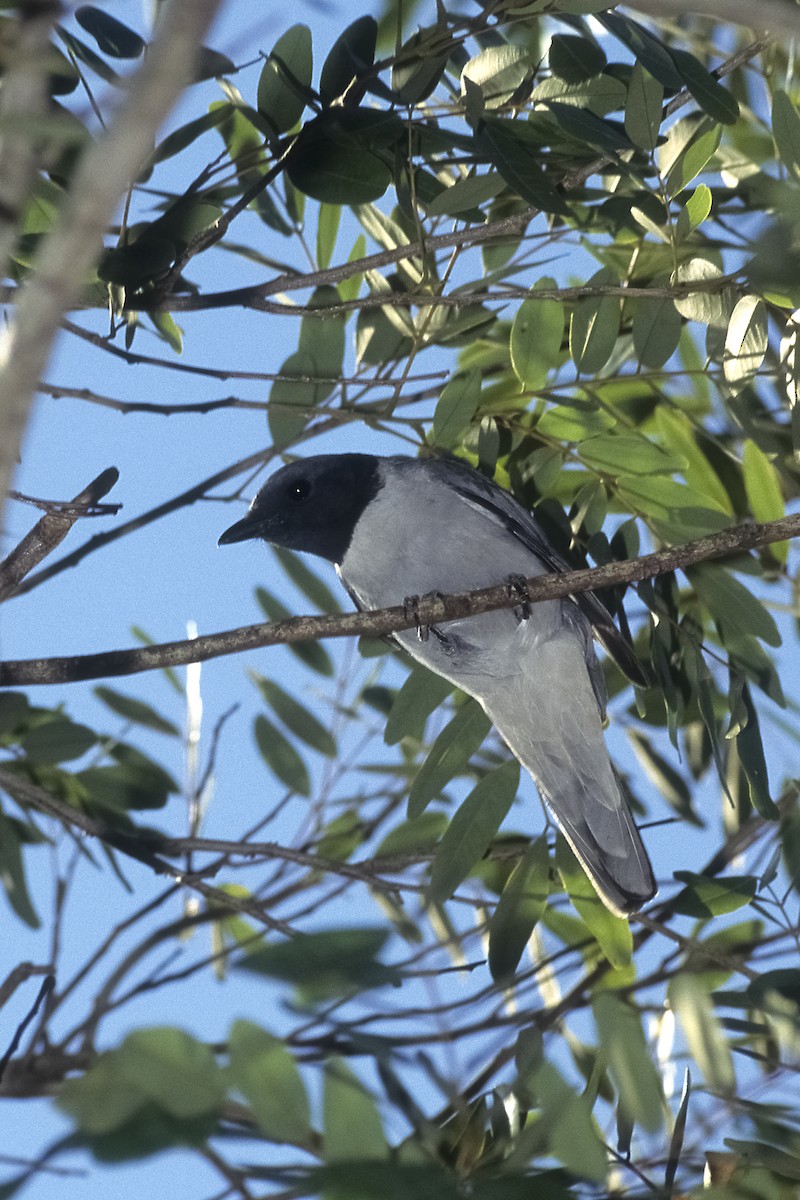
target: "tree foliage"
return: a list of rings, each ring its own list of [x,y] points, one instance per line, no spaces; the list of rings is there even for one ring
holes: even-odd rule
[[[236,772],[221,769],[229,713],[201,740],[198,674],[98,683],[89,704],[74,659],[57,662],[58,697],[17,688],[0,692],[0,873],[10,922],[51,927],[48,959],[7,964],[0,1004],[44,988],[26,1023],[6,1025],[0,1099],[51,1097],[73,1132],[39,1148],[4,1147],[29,1165],[8,1167],[6,1197],[70,1153],[114,1165],[180,1147],[219,1175],[225,1195],[568,1197],[705,1194],[741,1200],[789,1200],[800,1180],[800,974],[796,965],[800,817],[791,759],[800,735],[792,689],[796,656],[795,553],[781,541],[641,580],[624,598],[649,687],[636,689],[607,661],[614,741],[631,801],[642,822],[670,822],[657,855],[659,898],[629,924],[603,909],[562,837],[539,827],[517,797],[519,771],[477,704],[370,638],[351,653],[303,640],[239,676],[264,774],[258,821],[224,840],[203,834],[210,791],[235,796]],[[249,472],[348,431],[351,446],[457,454],[515,492],[574,567],[607,564],[747,523],[776,521],[800,495],[800,249],[800,89],[788,37],[757,34],[714,15],[659,20],[595,0],[499,0],[462,7],[389,4],[381,22],[339,5],[349,23],[327,47],[306,24],[287,25],[269,47],[251,40],[231,58],[205,46],[181,109],[139,169],[56,326],[113,370],[148,361],[188,390],[197,376],[230,377],[232,370],[196,364],[211,314],[225,356],[244,313],[291,328],[291,351],[279,362],[265,334],[262,371],[235,380],[257,398],[122,400],[87,387],[40,382],[41,393],[125,412],[196,413],[195,439],[213,408],[251,411],[260,452],[38,567],[105,504],[114,475],[55,505],[0,569],[0,596],[18,606],[67,569],[235,482],[249,490]],[[0,254],[8,325],[0,369],[0,431],[12,445],[19,412],[1,409],[25,342],[26,302],[56,248],[66,254],[82,161],[103,147],[159,36],[123,24],[115,6],[82,5],[64,24],[6,5],[2,17]],[[282,551],[255,599],[267,621],[341,606],[313,565]],[[94,872],[114,897],[69,959],[69,896]],[[170,1000],[187,979],[205,999],[202,1032]],[[55,845],[52,916],[43,918],[42,861]],[[705,830],[705,859],[687,870],[683,837]],[[142,1021],[135,1003],[155,994],[170,1021]],[[257,999],[244,1019],[235,989],[245,978]],[[623,620],[621,587],[603,595]],[[155,643],[147,666],[169,663]],[[34,39],[24,70],[13,58]],[[105,648],[99,613],[92,645]]]

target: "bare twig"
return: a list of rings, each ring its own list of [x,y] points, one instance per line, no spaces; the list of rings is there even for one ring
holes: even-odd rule
[[[46,513],[0,565],[0,603],[15,594],[22,579],[62,542],[73,525],[80,517],[94,515],[98,501],[112,488],[119,478],[119,472],[113,467],[104,471],[84,489],[67,505],[54,502],[28,501],[46,509]],[[117,511],[120,505],[104,506],[111,511]],[[13,492],[11,497],[26,499]]]
[[[6,1051],[0,1059],[0,1080],[1,1082],[6,1068],[18,1046],[26,1029],[35,1016],[40,1006],[55,986],[55,976],[49,973],[43,980],[36,998],[31,1008],[17,1028]]]
[[[511,606],[506,581],[490,587],[455,595],[422,597],[415,618],[402,605],[370,611],[319,616],[301,616],[274,623],[254,625],[184,641],[70,657],[9,661],[0,665],[0,687],[74,682],[164,668],[268,646],[323,638],[363,636],[378,637],[423,625],[440,624]],[[581,592],[632,583],[712,559],[724,557],[800,536],[800,514],[764,524],[752,523],[732,527],[679,546],[666,548],[630,561],[614,562],[597,568],[534,577],[527,582],[531,602],[556,599]]]

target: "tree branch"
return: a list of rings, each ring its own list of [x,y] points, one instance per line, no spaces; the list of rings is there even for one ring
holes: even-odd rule
[[[72,511],[58,510],[48,511],[36,524],[0,565],[0,603],[16,593],[22,580],[32,570],[63,541],[76,521],[83,516],[93,515],[92,510],[99,500],[112,488],[119,478],[119,472],[113,467],[106,470],[76,496],[71,504]]]
[[[519,602],[504,582],[468,593],[422,597],[415,618],[402,606],[362,612],[316,616],[301,616],[275,623],[253,625],[180,642],[69,657],[12,661],[0,664],[0,686],[11,686],[67,683],[177,666],[267,646],[324,638],[363,636],[378,637],[424,625],[438,625],[511,606]],[[527,581],[531,602],[539,602],[642,580],[716,558],[728,556],[800,536],[800,515],[792,515],[770,523],[738,525],[675,547],[666,548],[634,560],[615,562],[597,568],[533,577]]]
[[[16,461],[31,401],[47,362],[64,314],[78,301],[88,275],[103,250],[102,239],[120,199],[152,149],[159,126],[192,77],[198,49],[221,0],[195,0],[190,5],[174,0],[164,7],[164,20],[110,130],[88,148],[78,164],[58,225],[43,241],[31,273],[22,288],[12,323],[0,335],[0,514]]]

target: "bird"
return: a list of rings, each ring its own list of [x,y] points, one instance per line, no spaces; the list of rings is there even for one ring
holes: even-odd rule
[[[396,632],[392,638],[412,657],[477,700],[508,747],[532,777],[541,796],[606,907],[618,916],[628,916],[653,898],[657,890],[649,858],[613,768],[604,738],[605,694],[602,670],[594,651],[593,632],[634,682],[645,682],[641,663],[594,592],[526,605],[521,579],[570,569],[549,542],[533,514],[504,489],[459,458],[343,453],[303,457],[279,468],[256,494],[246,516],[221,534],[220,546],[258,538],[272,545],[313,554],[330,561],[357,608],[367,610],[407,603],[431,593],[455,594],[511,580],[521,604],[421,630]]]

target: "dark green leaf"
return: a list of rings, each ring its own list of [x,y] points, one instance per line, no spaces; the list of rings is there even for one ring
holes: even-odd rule
[[[598,20],[631,51],[634,57],[656,79],[666,88],[676,90],[681,88],[683,82],[669,50],[651,33],[632,19],[613,12],[604,12],[598,15]]]
[[[489,924],[489,967],[493,980],[502,980],[512,975],[516,969],[532,932],[546,908],[550,887],[547,837],[543,835],[533,842],[525,851],[509,876]]]
[[[301,1146],[309,1143],[311,1138],[309,1103],[300,1073],[290,1052],[281,1041],[250,1021],[238,1020],[232,1026],[229,1037],[230,1071],[233,1084],[245,1097],[262,1132],[272,1141],[283,1142]]]
[[[425,36],[423,31],[418,31],[401,47],[397,56],[398,60],[392,71],[392,88],[400,104],[411,106],[421,103],[434,91],[445,70],[449,57],[447,53],[436,55],[425,54],[415,55],[417,47],[423,48],[425,44]]]
[[[619,333],[621,318],[621,299],[617,296],[598,296],[578,300],[572,312],[569,337],[570,353],[578,371],[584,374],[593,375],[599,372],[609,360],[616,344]],[[619,279],[610,268],[603,268],[586,282],[589,287],[607,284],[619,286]]]
[[[402,822],[383,839],[375,850],[375,857],[401,856],[427,853],[436,845],[448,824],[446,813],[436,810],[429,810],[416,818]]]
[[[290,445],[303,431],[313,413],[317,392],[316,378],[318,374],[315,360],[308,351],[297,351],[288,357],[281,366],[279,373],[282,378],[273,382],[269,396],[268,422],[274,445],[279,448]]]
[[[29,762],[36,764],[51,764],[78,759],[97,743],[98,737],[92,730],[83,725],[75,724],[65,717],[57,715],[54,719],[35,726],[26,732],[21,738],[19,743],[26,755]]]
[[[465,769],[472,755],[482,743],[491,726],[491,722],[476,701],[469,699],[461,706],[448,724],[437,737],[425,761],[419,769],[410,789],[408,804],[408,817],[413,818],[419,816],[430,801],[440,794],[454,776]]]
[[[109,14],[91,5],[82,5],[75,10],[76,19],[83,29],[93,37],[102,53],[118,59],[133,59],[139,57],[144,51],[146,43],[138,34]]]
[[[362,16],[346,28],[333,45],[322,67],[319,88],[322,101],[327,106],[346,92],[352,84],[369,70],[374,60],[378,27],[373,16]]]
[[[384,735],[386,745],[396,745],[403,737],[409,737],[422,741],[427,720],[452,691],[453,684],[421,666],[414,666],[396,695],[392,708],[387,719]]]
[[[304,796],[309,796],[311,789],[311,783],[305,763],[291,742],[263,714],[255,717],[254,734],[259,751],[267,764],[274,773],[286,786]]]
[[[634,347],[640,362],[645,366],[658,369],[665,365],[677,349],[682,329],[682,319],[670,297],[654,297],[635,300],[632,328]]]
[[[749,686],[745,684],[742,691],[742,698],[747,714],[747,721],[736,737],[736,745],[740,762],[748,782],[750,800],[759,815],[768,820],[777,820],[780,815],[779,809],[770,796],[768,775],[757,711],[753,703]]]
[[[8,734],[23,723],[28,713],[29,708],[27,698],[23,693],[5,691],[0,693],[0,736]]]
[[[178,791],[177,785],[172,777],[159,766],[135,748],[118,743],[110,753],[119,760],[113,765],[90,767],[74,776],[86,789],[93,803],[114,813],[123,813],[130,809],[137,810],[159,809],[165,805],[170,795]]]
[[[71,53],[78,61],[89,67],[102,79],[107,83],[116,84],[119,80],[119,75],[85,43],[62,27],[58,28],[59,35]]]
[[[597,117],[589,111],[559,101],[547,100],[546,106],[552,114],[560,128],[570,136],[600,151],[614,153],[618,150],[633,149],[632,144],[621,126],[610,121]]]
[[[385,929],[374,927],[331,929],[295,937],[288,941],[273,943],[239,960],[237,966],[252,972],[277,978],[296,985],[307,1000],[316,1000],[344,993],[352,989],[379,986],[396,981],[396,972],[379,961],[377,956],[389,935]]]
[[[486,774],[472,790],[457,810],[443,836],[432,865],[428,896],[431,904],[439,904],[450,897],[487,850],[514,801],[519,783],[520,766],[516,760],[510,760]]]
[[[716,565],[706,564],[691,569],[688,573],[695,589],[724,631],[754,635],[774,647],[780,646],[781,638],[773,618],[761,602],[737,579],[724,568]]]
[[[207,79],[218,78],[235,70],[235,65],[228,56],[207,46],[200,46],[194,76],[194,81],[199,82]]]
[[[548,57],[551,71],[560,78],[571,83],[579,82],[597,75],[601,72],[607,61],[605,53],[597,43],[587,37],[557,34],[551,39]]]
[[[10,819],[0,810],[0,883],[3,887],[10,905],[19,918],[32,929],[38,929],[41,923],[31,901],[26,882],[18,823]]]
[[[175,724],[162,716],[151,706],[145,702],[126,695],[108,687],[100,685],[94,689],[94,694],[114,712],[131,722],[162,733],[178,736],[180,731]]]
[[[312,198],[329,204],[354,205],[371,202],[381,197],[392,182],[392,171],[388,163],[365,147],[357,135],[335,137],[328,115],[338,117],[339,109],[306,124],[288,159],[287,172],[290,181],[299,191]]]
[[[332,676],[334,671],[333,663],[327,651],[319,641],[287,643],[287,649],[313,670],[324,676]],[[293,615],[281,602],[264,588],[257,588],[255,592],[257,601],[268,619],[272,621],[280,621],[288,619]]]
[[[433,438],[436,445],[451,451],[460,444],[470,425],[480,403],[481,389],[480,374],[476,371],[472,371],[465,375],[456,375],[444,388],[437,403],[433,419]]]
[[[732,125],[737,121],[739,114],[739,106],[734,96],[688,51],[671,47],[670,54],[681,77],[687,88],[704,112],[715,121],[725,125]]]
[[[736,911],[752,901],[756,892],[758,881],[756,877],[746,875],[709,877],[682,870],[674,871],[675,879],[685,884],[686,891],[680,893],[672,903],[675,911],[698,918],[709,918]]]
[[[480,122],[477,138],[481,152],[488,157],[506,182],[521,198],[544,212],[564,215],[569,211],[565,199],[546,175],[536,158],[535,148],[526,144],[514,127],[516,122],[492,118]]]
[[[312,37],[309,28],[302,24],[296,24],[285,31],[276,43],[263,68],[257,89],[257,103],[259,112],[267,118],[276,133],[281,134],[290,131],[299,120],[306,105],[312,78],[313,64]]]
[[[328,729],[306,708],[274,681],[253,672],[252,677],[264,698],[280,719],[295,736],[320,753],[329,757],[335,757],[337,751],[336,742]]]

